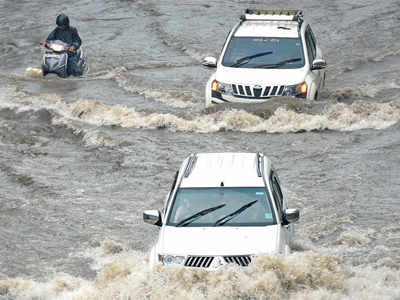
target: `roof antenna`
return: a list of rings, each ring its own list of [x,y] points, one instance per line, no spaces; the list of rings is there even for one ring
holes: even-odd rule
[[[224,184],[222,180],[220,186],[223,187],[224,187]]]

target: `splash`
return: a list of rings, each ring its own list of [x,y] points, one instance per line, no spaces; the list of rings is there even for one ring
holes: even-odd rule
[[[331,245],[347,245],[346,249],[350,248],[348,247],[358,246],[369,243],[371,238],[367,237],[372,234],[369,232],[365,232],[358,230],[354,230],[356,229],[350,230],[350,229],[340,234],[340,235],[335,241],[331,242]]]
[[[96,278],[91,281],[63,274],[56,275],[45,282],[20,279],[8,279],[0,281],[0,295],[15,297],[17,299],[203,299],[319,299],[323,296],[332,299],[376,299],[377,294],[382,299],[393,299],[400,294],[400,272],[387,268],[374,269],[370,268],[356,268],[345,265],[337,258],[311,251],[293,254],[287,257],[276,255],[266,255],[256,258],[248,268],[241,268],[235,265],[230,265],[214,272],[209,272],[204,270],[190,269],[179,266],[149,268],[143,256],[133,252],[126,251],[108,255],[112,258],[98,270]],[[101,252],[105,255],[103,244]]]
[[[41,69],[40,68],[32,67],[28,67],[25,71],[25,72],[24,76],[27,77],[35,78],[42,77],[43,74]]]

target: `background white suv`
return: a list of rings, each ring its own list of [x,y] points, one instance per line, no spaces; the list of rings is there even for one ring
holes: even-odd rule
[[[229,35],[218,60],[213,57],[207,57],[201,62],[204,66],[217,68],[216,72],[210,77],[206,85],[205,98],[206,108],[212,104],[228,102],[240,102],[251,103],[264,102],[273,97],[290,96],[313,100],[317,99],[324,84],[326,63],[309,24],[304,20],[302,11],[296,10],[281,10],[277,11],[265,10],[253,10],[247,9],[241,20],[232,30]]]
[[[149,210],[143,213],[144,221],[161,227],[157,241],[150,254],[150,265],[163,264],[179,264],[193,268],[216,269],[229,263],[247,266],[255,255],[269,253],[279,253],[286,255],[290,253],[290,242],[293,229],[291,223],[297,221],[299,217],[299,209],[287,209],[287,204],[282,194],[278,177],[271,164],[270,160],[261,153],[204,153],[193,154],[186,158],[176,175],[171,190],[166,199],[163,211]]]

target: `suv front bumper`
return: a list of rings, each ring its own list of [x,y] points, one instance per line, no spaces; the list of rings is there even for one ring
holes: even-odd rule
[[[221,94],[223,93],[217,91],[211,90],[211,101],[209,101],[213,104],[219,104],[228,102],[237,103],[262,103],[278,97],[288,97],[301,98],[305,99],[307,95],[298,95],[294,96],[284,95],[277,95],[265,97],[259,97],[247,96],[235,95]]]

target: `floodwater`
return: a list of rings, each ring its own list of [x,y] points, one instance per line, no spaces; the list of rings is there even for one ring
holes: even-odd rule
[[[399,0],[321,1],[283,1],[133,0],[35,0],[0,0],[0,299],[338,299],[400,299],[400,9]],[[142,223],[142,210],[161,208],[175,171],[186,156],[193,152],[217,152],[222,151],[263,151],[277,168],[289,205],[301,209],[292,255],[285,257],[275,255],[259,257],[249,268],[228,267],[214,273],[175,267],[150,270],[147,266],[147,254],[157,236],[157,227]],[[210,55],[218,55],[227,34],[246,8],[302,8],[329,63],[326,89],[317,104],[294,99],[283,99],[257,106],[243,105],[203,109],[204,86],[212,71],[200,66],[201,58]],[[55,26],[55,16],[64,11],[79,30],[91,69],[83,78],[60,79],[51,76],[43,78],[32,69],[40,66],[41,52],[39,44]]]

